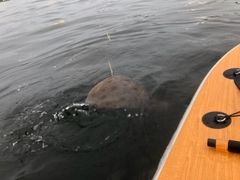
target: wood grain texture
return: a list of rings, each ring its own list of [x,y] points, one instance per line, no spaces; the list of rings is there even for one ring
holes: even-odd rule
[[[228,79],[223,76],[224,71],[231,68],[240,68],[240,45],[238,45],[222,58],[209,74],[205,80],[193,103],[191,108],[187,115],[183,125],[162,168],[158,179],[161,180],[240,180],[240,154],[225,152],[227,151],[220,151],[207,146],[207,138],[230,140],[228,139],[240,141],[240,117],[236,117],[232,118],[232,123],[228,127],[221,129],[212,129],[205,126],[202,122],[202,116],[208,112],[215,111],[225,112],[226,114],[230,114],[240,110],[240,91],[235,85],[233,80]]]

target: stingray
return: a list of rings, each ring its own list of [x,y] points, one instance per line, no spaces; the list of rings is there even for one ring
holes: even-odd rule
[[[121,76],[111,76],[97,84],[89,93],[85,101],[87,103],[97,108],[108,108],[112,109],[119,108],[142,108],[149,98],[148,94],[145,89],[143,85],[127,77]]]
[[[92,105],[97,108],[117,109],[118,108],[131,108],[135,109],[139,108],[143,108],[145,104],[149,99],[149,96],[145,88],[142,84],[127,77],[121,76],[114,76],[113,73],[110,63],[109,64],[112,76],[105,79],[92,88],[87,97],[85,101],[88,104]]]

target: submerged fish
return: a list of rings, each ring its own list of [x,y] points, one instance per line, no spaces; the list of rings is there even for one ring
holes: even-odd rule
[[[85,101],[87,103],[97,108],[107,108],[111,109],[122,108],[143,108],[145,104],[149,99],[148,93],[147,92],[143,85],[129,78],[121,76],[112,76],[97,84],[89,93]]]

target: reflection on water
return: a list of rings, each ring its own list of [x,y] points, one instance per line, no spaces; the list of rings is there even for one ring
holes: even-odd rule
[[[0,4],[0,35],[1,39],[0,56],[0,174],[0,180],[19,179],[29,180],[46,179],[102,179],[106,180],[129,179],[151,179],[157,167],[159,161],[181,117],[198,85],[207,72],[219,58],[239,42],[239,3],[232,0],[196,0],[170,1],[154,0],[150,2],[138,0],[131,1],[125,0],[120,1],[116,0],[77,0],[73,1],[53,0],[48,1],[32,0],[12,0]],[[143,114],[135,110],[129,109],[108,110],[104,109],[92,109],[82,104],[86,98],[88,93],[97,83],[110,76],[108,60],[111,62],[115,75],[126,76],[142,83],[146,88],[153,100],[167,103],[168,107],[145,111]]]

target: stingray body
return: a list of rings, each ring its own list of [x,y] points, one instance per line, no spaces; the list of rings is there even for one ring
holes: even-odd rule
[[[149,98],[148,94],[145,89],[144,86],[137,82],[129,78],[121,76],[112,76],[97,84],[89,93],[85,101],[87,103],[92,105],[97,108],[107,108],[111,109],[122,108],[142,108]]]

